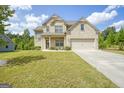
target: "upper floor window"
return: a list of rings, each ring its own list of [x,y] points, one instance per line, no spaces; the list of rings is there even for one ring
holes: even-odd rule
[[[63,26],[59,25],[56,25],[55,28],[55,32],[58,33],[62,33],[63,31]]]
[[[49,26],[46,27],[46,32],[49,32]]]
[[[84,29],[84,24],[81,24],[81,31],[85,30]]]

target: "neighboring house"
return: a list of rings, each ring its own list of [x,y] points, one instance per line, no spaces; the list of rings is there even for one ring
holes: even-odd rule
[[[15,49],[15,45],[9,37],[5,35],[1,34],[0,35],[0,39],[6,42],[6,45],[2,46],[4,45],[0,44],[0,51],[14,51]]]
[[[99,32],[96,28],[95,26],[94,26],[85,19],[83,18],[79,19],[81,20],[75,21],[66,21],[64,20],[60,17],[56,15],[54,15],[52,16],[40,26],[35,29],[34,28],[35,33],[35,37],[34,38],[35,46],[42,46],[40,47],[44,50],[45,49],[50,49],[52,47],[57,47],[61,49],[62,48],[67,46],[72,48],[73,49],[79,49],[77,50],[84,49],[98,49],[98,32]]]

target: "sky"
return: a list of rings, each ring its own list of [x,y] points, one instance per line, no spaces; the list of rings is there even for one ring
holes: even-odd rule
[[[101,31],[102,31],[108,27],[115,26],[117,31],[123,26],[124,26],[124,6],[116,5],[115,6],[111,5],[107,6],[108,5],[11,5],[10,8],[15,10],[15,12],[13,15],[13,17],[10,17],[8,22],[5,22],[11,24],[11,25],[5,28],[9,30],[7,31],[10,32],[14,34],[23,34],[24,29],[28,28],[31,34],[31,35],[35,35],[34,34],[33,28],[34,30],[37,26],[41,26],[44,21],[48,19],[51,15],[55,14],[60,16],[61,17],[65,20],[72,21],[78,21],[81,17],[85,18],[94,25]]]

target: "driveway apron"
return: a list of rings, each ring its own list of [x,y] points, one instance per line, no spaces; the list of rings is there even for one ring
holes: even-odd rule
[[[103,51],[101,50],[72,50],[83,59],[89,64],[96,68],[96,69],[102,73],[114,83],[119,87],[123,87],[124,89],[124,55],[117,54]]]

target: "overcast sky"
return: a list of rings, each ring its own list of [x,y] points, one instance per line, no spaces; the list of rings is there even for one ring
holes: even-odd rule
[[[28,28],[30,31],[31,35],[34,35],[33,29],[37,27],[38,26],[42,25],[43,22],[49,17],[54,14],[56,14],[62,17],[63,19],[68,20],[78,20],[82,17],[86,18],[89,21],[96,26],[99,30],[103,31],[106,27],[111,26],[115,26],[118,31],[124,24],[124,6],[107,6],[99,5],[99,6],[94,5],[86,6],[88,5],[83,5],[79,6],[79,5],[72,6],[72,5],[67,6],[63,5],[65,6],[60,5],[56,6],[52,5],[51,6],[41,5],[42,6],[38,5],[32,6],[31,5],[25,6],[26,5],[22,6],[23,5],[19,6],[9,6],[16,11],[13,17],[11,19],[10,17],[9,23],[12,25],[6,28],[10,31],[9,32],[16,34],[23,34],[23,30],[26,28]]]

